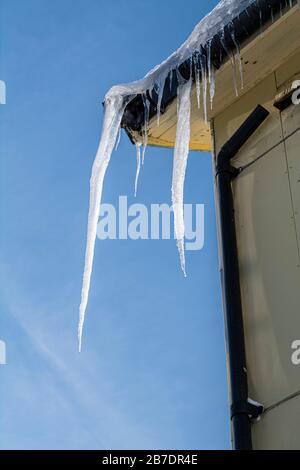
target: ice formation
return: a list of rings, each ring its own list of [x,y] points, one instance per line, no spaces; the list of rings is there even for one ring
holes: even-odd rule
[[[141,143],[139,142],[136,143],[137,159],[137,166],[135,182],[135,190],[134,194],[135,198],[137,196],[138,184],[140,172],[141,166]]]
[[[181,266],[185,276],[186,276],[185,264],[184,241],[185,232],[184,219],[184,210],[183,203],[184,183],[186,170],[189,150],[190,134],[190,124],[191,102],[190,96],[191,94],[192,78],[188,81],[179,83],[178,92],[178,113],[176,139],[174,153],[173,173],[172,194],[172,201],[174,213],[174,223],[175,235],[180,256]]]
[[[85,262],[81,299],[78,331],[79,349],[81,351],[82,332],[83,328],[85,313],[87,305],[91,278],[98,221],[100,213],[100,208],[104,177],[110,160],[111,155],[117,140],[120,128],[121,121],[125,107],[129,100],[120,95],[113,95],[107,97],[105,101],[105,114],[102,134],[97,154],[93,166],[90,184],[90,205],[88,218],[87,239]]]
[[[103,129],[99,147],[93,167],[90,185],[90,206],[88,220],[87,241],[80,310],[79,331],[79,347],[81,351],[82,333],[90,286],[98,219],[99,217],[104,176],[114,147],[118,145],[120,126],[125,108],[130,101],[140,94],[143,98],[145,113],[144,136],[141,142],[137,142],[137,172],[135,186],[135,193],[137,190],[138,178],[141,166],[143,162],[148,139],[149,103],[147,96],[147,91],[151,95],[155,91],[158,97],[157,110],[157,124],[159,124],[161,106],[166,79],[176,71],[179,79],[178,94],[178,119],[173,172],[172,198],[174,207],[175,233],[179,250],[182,268],[185,274],[183,201],[184,181],[189,149],[190,125],[190,102],[191,80],[184,82],[178,69],[181,64],[190,59],[191,65],[195,67],[195,76],[198,107],[201,107],[201,94],[204,117],[207,121],[207,94],[209,94],[211,107],[215,92],[214,68],[211,63],[210,46],[208,50],[208,58],[204,57],[202,53],[202,46],[210,43],[213,37],[218,33],[225,50],[224,29],[226,25],[232,25],[231,35],[236,48],[236,55],[228,51],[228,55],[232,63],[234,84],[235,89],[238,94],[238,83],[236,69],[236,61],[239,66],[242,86],[242,68],[238,43],[236,42],[232,20],[237,17],[252,4],[256,4],[258,0],[222,0],[195,28],[190,36],[177,51],[161,64],[152,69],[143,79],[131,83],[114,86],[107,94],[105,98],[105,115]],[[198,55],[199,59],[192,64],[192,58]],[[287,0],[291,7],[293,1]]]

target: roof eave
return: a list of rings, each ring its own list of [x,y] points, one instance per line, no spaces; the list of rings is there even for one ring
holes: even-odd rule
[[[257,0],[245,10],[237,17],[224,27],[224,31],[219,32],[203,46],[201,53],[207,57],[209,47],[211,51],[211,60],[215,69],[220,69],[228,58],[228,53],[236,51],[236,42],[242,47],[244,43],[257,34],[263,28],[272,24],[272,20],[291,8],[289,0]],[[129,104],[125,110],[121,125],[127,133],[131,141],[134,143],[136,133],[141,134],[144,124],[144,104],[142,95],[137,95]],[[172,73],[166,80],[161,105],[161,113],[164,114],[166,110],[177,97],[178,82],[176,73]],[[194,67],[190,68],[190,62],[193,57],[191,57],[179,66],[180,75],[189,80],[191,68],[192,69],[193,81],[195,77]],[[150,103],[150,121],[157,113],[157,108],[158,96],[153,89],[151,96],[147,91],[147,97]],[[290,0],[293,6],[297,4],[297,0]],[[234,40],[231,34],[234,27]],[[221,33],[223,34],[223,44],[221,41]],[[226,48],[224,48],[224,40]]]

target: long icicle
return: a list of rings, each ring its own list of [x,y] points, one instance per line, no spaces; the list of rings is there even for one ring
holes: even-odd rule
[[[169,73],[169,72],[167,69],[161,76],[157,82],[156,85],[156,92],[158,96],[157,99],[157,126],[161,125],[160,124],[161,112],[161,106],[164,93],[165,89],[166,80]]]
[[[236,47],[236,54],[239,66],[240,77],[241,87],[242,91],[244,88],[244,73],[242,60],[240,47],[237,40],[236,39],[234,30],[234,26],[232,23],[231,32],[231,37]]]
[[[140,173],[141,167],[141,147],[142,145],[139,141],[138,143],[137,141],[136,146],[137,164],[135,182],[135,186],[134,197],[137,197],[138,185]]]
[[[196,54],[194,57],[194,69],[196,86],[196,90],[197,106],[199,110],[201,106],[201,88],[200,71],[199,58],[199,54]]]
[[[201,71],[202,83],[203,93],[202,91],[203,97],[203,106],[204,120],[206,124],[208,121],[207,97],[208,87],[208,78],[207,63],[206,58],[203,54],[201,55],[200,56],[200,65]]]
[[[150,103],[145,94],[143,95],[144,113],[144,123],[143,142],[142,161],[142,165],[144,165],[145,159],[145,155],[148,144],[149,121],[150,113]]]
[[[215,73],[214,66],[212,62],[212,41],[210,41],[208,45],[208,57],[207,61],[208,73],[209,89],[210,103],[210,107],[212,111],[213,106],[213,102],[215,94]]]
[[[192,78],[188,82],[179,84],[178,91],[178,116],[175,147],[174,152],[173,174],[172,191],[172,199],[174,214],[174,223],[175,235],[179,252],[181,265],[185,278],[186,276],[185,262],[184,241],[185,232],[184,219],[184,207],[183,203],[184,197],[184,185],[188,156],[189,152],[190,134],[191,97]]]
[[[237,77],[236,64],[236,60],[235,56],[228,48],[226,44],[225,31],[224,27],[223,30],[220,35],[220,40],[223,47],[231,63],[233,76],[233,83],[236,96],[237,97],[239,96],[238,87]]]
[[[97,154],[93,166],[90,184],[90,205],[88,219],[87,239],[82,289],[81,298],[81,302],[79,310],[79,322],[78,331],[79,351],[81,351],[82,343],[82,334],[89,294],[92,271],[98,220],[99,219],[103,182],[105,175],[117,138],[124,110],[128,100],[124,100],[123,96],[117,95],[107,98],[105,105],[105,114],[102,134]]]

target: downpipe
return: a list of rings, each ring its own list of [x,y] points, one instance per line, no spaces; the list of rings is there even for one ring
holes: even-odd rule
[[[224,308],[227,349],[229,361],[230,392],[231,398],[231,416],[233,436],[233,444],[234,450],[252,450],[251,420],[258,417],[264,409],[249,402],[246,355],[239,269],[234,206],[232,187],[232,180],[239,174],[239,170],[231,166],[231,161],[242,147],[266,119],[269,113],[265,108],[259,105],[221,149],[217,157],[216,174],[217,197],[219,202],[219,217],[222,255],[223,261],[222,284],[224,299]]]

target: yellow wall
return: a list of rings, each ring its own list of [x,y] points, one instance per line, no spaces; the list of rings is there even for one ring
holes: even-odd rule
[[[290,107],[281,114],[273,105],[277,94],[290,85],[293,80],[300,79],[300,51],[263,80],[240,99],[216,116],[213,123],[216,153],[259,103],[270,111],[271,115],[235,158],[234,166],[248,166],[233,183],[242,293],[246,340],[249,392],[251,398],[261,403],[267,408],[274,407],[262,417],[261,421],[253,425],[254,449],[300,449],[300,367],[292,364],[292,343],[300,338],[300,137],[300,105]],[[288,398],[299,392],[299,397]],[[283,399],[288,402],[280,404]]]

